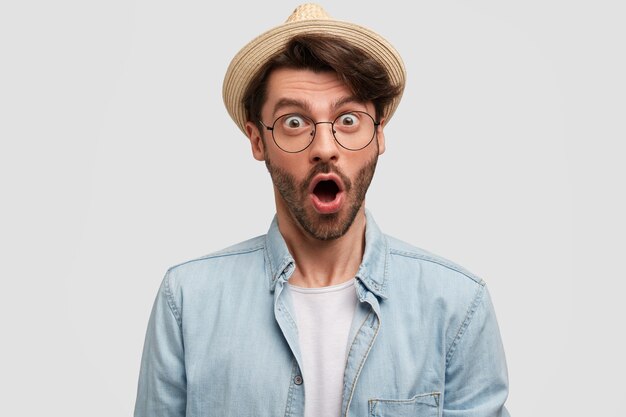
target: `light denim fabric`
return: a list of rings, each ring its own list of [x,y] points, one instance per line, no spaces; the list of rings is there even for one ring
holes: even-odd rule
[[[140,371],[134,417],[279,416],[304,416],[304,382],[301,376],[302,362],[292,303],[285,285],[294,270],[294,262],[274,220],[268,233],[219,252],[168,269],[156,298],[148,325]],[[381,233],[368,211],[365,254],[355,279],[358,303],[350,334],[343,389],[342,416],[487,417],[510,416],[504,406],[508,391],[506,363],[496,318],[485,283],[479,278],[453,263]]]

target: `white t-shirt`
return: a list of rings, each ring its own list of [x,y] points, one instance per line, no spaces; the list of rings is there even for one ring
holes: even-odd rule
[[[293,301],[298,329],[303,365],[302,369],[305,393],[305,417],[340,417],[341,408],[344,372],[347,354],[349,332],[357,303],[357,298],[353,279],[339,285],[317,288],[305,288],[288,285]]]

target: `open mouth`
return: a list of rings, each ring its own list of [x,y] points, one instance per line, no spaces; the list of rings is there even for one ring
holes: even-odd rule
[[[312,204],[316,211],[322,214],[329,214],[338,212],[341,208],[345,198],[344,194],[344,185],[339,176],[333,173],[328,174],[321,174],[315,177],[309,190]]]
[[[332,180],[322,180],[324,181],[319,181],[313,190],[313,193],[321,202],[326,203],[334,201],[336,197],[340,190],[339,186]]]

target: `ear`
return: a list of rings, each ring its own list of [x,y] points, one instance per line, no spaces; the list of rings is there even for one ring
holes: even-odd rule
[[[377,132],[376,136],[378,143],[378,154],[381,155],[385,152],[385,144],[384,127],[385,119],[380,119],[380,123],[377,127]]]
[[[260,132],[256,124],[250,121],[247,121],[245,127],[245,129],[251,144],[252,153],[254,158],[259,161],[264,161],[265,157],[264,142]]]

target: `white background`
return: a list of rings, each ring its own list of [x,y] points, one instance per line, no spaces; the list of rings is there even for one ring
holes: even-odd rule
[[[4,416],[126,416],[132,413],[144,334],[152,302],[166,267],[265,232],[274,213],[271,185],[263,164],[252,160],[247,142],[229,118],[221,102],[221,82],[230,59],[251,38],[286,19],[297,3],[288,1],[260,2],[221,2],[218,10],[207,1],[66,1],[4,1],[0,7],[0,246],[1,277],[0,414]],[[623,271],[626,202],[624,195],[624,115],[626,110],[625,9],[620,1],[463,1],[413,2],[356,0],[324,4],[330,15],[362,24],[382,33],[404,56],[409,78],[403,102],[387,129],[387,151],[383,156],[366,202],[384,231],[453,260],[485,278],[492,292],[508,359],[511,388],[508,406],[514,416],[623,416],[625,361]]]

